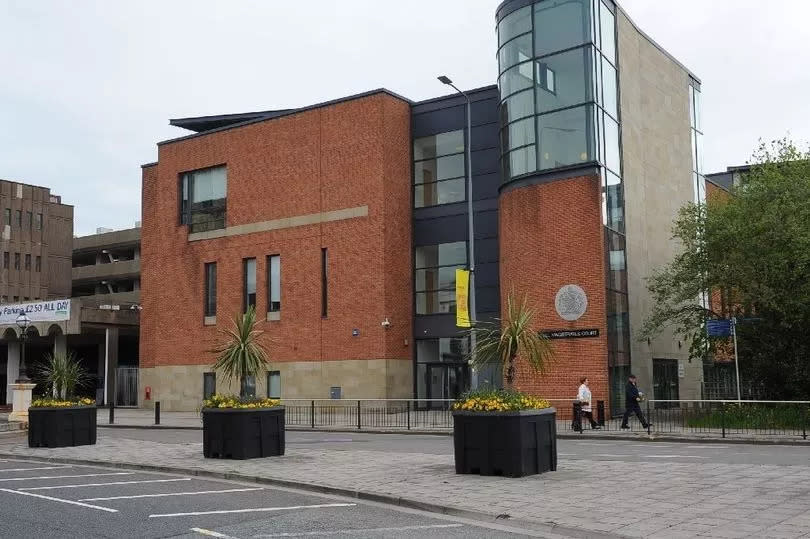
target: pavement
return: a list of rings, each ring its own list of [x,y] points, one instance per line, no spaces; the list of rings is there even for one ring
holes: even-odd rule
[[[242,461],[203,459],[200,430],[100,429],[96,446],[53,449],[29,449],[21,435],[11,433],[0,436],[0,454],[18,458],[91,463],[253,482],[266,486],[283,486],[425,510],[474,520],[482,525],[504,522],[528,533],[575,537],[738,537],[777,538],[810,537],[810,452],[807,447],[734,444],[657,443],[613,440],[558,440],[559,466],[556,472],[519,479],[455,475],[450,436],[312,432],[288,432],[286,456]]]

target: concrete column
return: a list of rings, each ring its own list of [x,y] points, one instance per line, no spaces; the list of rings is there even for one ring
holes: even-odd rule
[[[20,351],[20,345],[19,341],[8,341],[7,349],[8,353],[7,358],[7,397],[6,404],[13,404],[13,391],[12,386],[19,375]]]
[[[105,352],[105,404],[109,404],[114,401],[115,395],[115,377],[118,364],[118,348],[119,332],[118,328],[107,328],[105,331],[105,344],[104,348]]]
[[[65,354],[67,353],[67,338],[65,334],[55,335],[53,353],[54,355]]]
[[[99,384],[101,385],[100,389],[102,390],[101,404],[106,404],[104,397],[106,390],[106,385],[105,356],[105,344],[103,341],[98,347],[98,366],[97,371]]]

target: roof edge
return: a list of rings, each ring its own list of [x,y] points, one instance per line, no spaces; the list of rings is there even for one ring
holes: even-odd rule
[[[242,127],[256,123],[275,120],[284,117],[341,103],[372,96],[379,94],[386,94],[394,98],[413,105],[413,101],[385,88],[379,88],[369,91],[323,102],[291,110],[287,113],[269,118],[259,118],[233,124],[197,133],[191,134],[176,138],[164,140],[157,143],[157,146],[159,146],[182,141],[228,130]]]
[[[141,169],[159,165],[158,164],[157,160],[156,162],[152,162],[144,164],[141,165]]]
[[[430,98],[424,100],[413,102],[414,107],[415,106],[427,104],[455,97],[459,97],[458,93],[456,93]],[[467,94],[472,94],[487,91],[498,88],[497,84],[491,84],[489,85],[475,88],[463,91]]]

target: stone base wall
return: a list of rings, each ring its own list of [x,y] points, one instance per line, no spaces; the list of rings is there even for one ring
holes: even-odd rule
[[[348,399],[394,399],[411,398],[413,394],[413,364],[411,359],[383,360],[355,360],[283,362],[274,362],[268,370],[280,372],[282,399],[330,399],[330,387],[341,387],[342,397]],[[181,366],[160,366],[140,369],[140,385],[139,407],[153,408],[155,401],[160,401],[162,411],[194,411],[199,409],[203,395],[203,374],[212,371],[210,365],[185,365]],[[239,381],[228,382],[218,374],[216,392],[239,394]],[[256,381],[256,396],[267,396],[266,376],[259,376]],[[151,388],[151,400],[144,400],[146,387]]]

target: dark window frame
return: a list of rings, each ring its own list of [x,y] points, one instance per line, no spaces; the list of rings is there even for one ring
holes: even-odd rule
[[[28,271],[30,271],[32,266],[32,257],[30,253],[26,253],[25,255],[24,262],[24,269]]]
[[[461,151],[454,151],[447,153],[437,153],[432,157],[413,159],[412,172],[413,179],[412,184],[412,196],[414,203],[414,207],[419,208],[441,206],[447,204],[454,204],[466,201],[469,195],[466,181],[468,164],[466,158],[466,149],[468,144],[466,129],[453,129],[453,130],[436,133],[422,137],[415,137],[412,142],[412,147],[415,147],[417,139],[423,139],[451,133],[460,133],[464,147]],[[457,181],[460,179],[464,181],[464,199],[427,205],[417,205],[416,192],[420,185],[423,190],[426,186],[433,185],[437,185],[442,182]],[[432,161],[438,162],[439,159],[455,156],[461,156],[463,163],[464,175],[426,181],[417,182],[416,173],[416,164]],[[415,157],[415,149],[413,153]]]
[[[216,372],[204,372],[203,375],[203,398],[207,399],[213,396],[216,392]],[[207,390],[207,382],[211,379],[212,391],[209,393]]]
[[[266,269],[267,291],[267,312],[280,312],[281,308],[281,261],[279,253],[266,256]],[[277,259],[279,268],[278,277],[278,282],[279,294],[278,301],[273,302],[272,293],[273,284],[272,279],[272,265],[273,259]]]
[[[14,257],[14,269],[16,270],[20,270],[21,268],[21,253],[17,252]]]
[[[190,233],[224,229],[226,227],[227,211],[227,166],[224,162],[213,166],[181,172],[179,176],[178,187],[178,210],[179,224],[188,226]],[[215,199],[199,202],[197,210],[201,213],[211,213],[220,209],[223,217],[197,223],[192,222],[195,211],[191,202],[194,196],[194,174],[218,168],[223,168],[225,175],[225,197],[221,199]]]
[[[42,257],[38,255],[35,259],[35,271],[37,272],[41,272],[41,263]]]
[[[268,398],[279,399],[281,398],[281,373],[277,370],[272,371],[268,371],[266,377],[266,393]],[[279,388],[278,395],[271,395],[271,378],[277,377],[279,382]]]
[[[11,226],[12,221],[11,220],[12,215],[11,214],[11,208],[5,208],[4,213],[4,215],[5,225],[10,226]]]
[[[328,318],[328,248],[322,246],[321,251],[321,314],[322,318]]]
[[[418,313],[418,298],[422,295],[437,295],[437,297],[443,292],[450,292],[455,295],[455,278],[452,286],[445,287],[431,288],[427,287],[419,288],[416,281],[416,276],[418,271],[433,270],[437,272],[443,268],[465,269],[469,269],[469,248],[468,241],[461,241],[415,246],[414,251],[413,283],[414,297],[414,313],[420,316],[442,314],[450,314],[455,313],[455,302],[453,301],[453,307],[447,312],[441,311]],[[440,245],[457,244],[461,244],[462,242],[465,246],[465,261],[462,263],[442,264],[440,258]],[[416,258],[415,253],[418,248],[437,247],[437,257],[438,265],[432,266],[416,266]]]
[[[254,289],[252,295],[252,306],[255,308],[257,304],[256,290],[257,286],[256,277],[256,258],[251,257],[243,258],[243,279],[242,283],[243,309],[243,313],[246,313],[251,303],[250,293],[248,291],[248,267],[251,260],[253,262],[254,282]]]
[[[42,230],[43,226],[43,215],[42,213],[38,213],[36,217],[35,226],[35,230]]]
[[[217,262],[209,262],[204,264],[204,317],[211,317],[216,316],[217,306]]]
[[[3,269],[10,269],[10,252],[4,252],[3,255]]]
[[[17,227],[21,229],[22,227],[22,209],[17,209],[15,215],[15,219]]]

